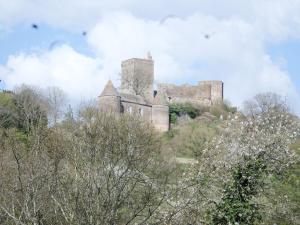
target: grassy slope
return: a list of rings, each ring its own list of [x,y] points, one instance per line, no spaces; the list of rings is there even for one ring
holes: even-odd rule
[[[174,125],[170,131],[164,135],[163,140],[164,148],[168,148],[172,154],[173,154],[177,157],[188,158],[194,158],[201,152],[201,148],[203,147],[205,143],[208,139],[212,138],[219,133],[222,127],[223,121],[218,120],[210,121],[212,122],[206,121],[200,121],[192,120],[182,124],[178,125]]]

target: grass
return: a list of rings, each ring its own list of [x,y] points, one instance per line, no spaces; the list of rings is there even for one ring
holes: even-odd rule
[[[173,154],[173,156],[183,158],[194,158],[198,157],[201,153],[204,147],[205,147],[206,141],[214,137],[221,132],[222,120],[211,121],[213,122],[205,121],[200,121],[192,120],[184,124],[178,125],[173,126],[173,128],[163,136],[162,141],[163,139],[163,149],[171,149],[170,154]]]

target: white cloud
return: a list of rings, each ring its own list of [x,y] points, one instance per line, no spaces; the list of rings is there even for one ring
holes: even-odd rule
[[[96,54],[95,58],[81,55],[69,46],[61,46],[47,52],[30,55],[25,54],[11,56],[5,66],[0,67],[0,76],[4,76],[5,84],[10,88],[23,82],[41,86],[55,85],[60,87],[75,99],[96,97],[106,82],[110,78],[117,82],[120,69],[120,60],[132,57],[143,57],[147,51],[151,51],[155,61],[156,80],[160,82],[173,82],[177,83],[190,82],[195,83],[199,80],[210,79],[219,79],[225,81],[225,96],[235,104],[239,104],[244,100],[259,92],[266,91],[272,91],[288,96],[292,99],[299,99],[288,73],[270,59],[265,50],[266,42],[282,40],[291,37],[297,37],[300,32],[293,28],[300,20],[297,12],[300,8],[300,2],[295,0],[279,1],[273,1],[267,0],[263,2],[256,0],[241,4],[240,1],[228,0],[227,4],[216,1],[190,1],[190,4],[182,4],[182,1],[164,1],[162,7],[155,1],[143,1],[143,7],[139,7],[138,1],[120,1],[120,6],[116,7],[107,1],[88,1],[88,3],[81,1],[64,1],[59,4],[47,1],[42,8],[40,0],[34,5],[21,4],[17,7],[11,6],[11,10],[5,15],[0,16],[0,21],[9,21],[9,15],[20,12],[19,18],[31,18],[27,15],[33,9],[38,12],[38,18],[51,25],[62,27],[78,27],[87,24],[95,24],[88,32],[87,42]],[[169,10],[167,15],[174,14],[162,23],[162,18],[166,17],[165,8]],[[67,3],[70,10],[66,12],[61,10],[67,8]],[[123,12],[114,12],[122,8]],[[204,37],[208,34],[209,38]]]
[[[23,54],[9,57],[7,65],[0,67],[0,75],[5,82],[7,88],[11,89],[18,85],[24,83],[44,88],[51,86],[56,86],[64,90],[72,102],[79,102],[79,101],[97,97],[103,86],[109,77],[105,73],[106,69],[98,69],[101,65],[101,61],[97,59],[92,58],[79,54],[75,50],[68,46],[64,45],[47,52],[29,55]]]
[[[297,95],[294,87],[287,72],[282,70],[278,65],[273,62],[265,51],[263,36],[258,35],[255,26],[237,18],[227,19],[217,19],[213,17],[200,14],[195,14],[184,19],[172,18],[161,24],[157,21],[147,21],[136,18],[129,14],[123,13],[111,14],[91,30],[88,40],[93,49],[108,62],[117,62],[116,66],[123,59],[145,55],[148,50],[152,51],[156,67],[156,80],[163,82],[175,82],[179,83],[191,81],[195,82],[205,79],[222,79],[225,83],[225,96],[237,104],[259,92],[268,91],[273,91],[281,94],[295,97]],[[210,39],[205,38],[205,34],[210,34]]]
[[[82,0],[50,0],[52,1],[38,0],[31,1],[25,0],[0,0],[0,25],[7,27],[17,24],[27,22],[45,23],[55,27],[59,27],[69,30],[84,29],[88,27],[94,26],[96,22],[102,19],[104,15],[116,11],[124,11],[129,12],[140,18],[154,20],[158,21],[171,15],[183,18],[199,12],[219,19],[238,18],[256,24],[259,33],[266,33],[282,36],[282,34],[289,35],[295,34],[295,27],[299,33],[300,14],[298,13],[300,9],[300,0],[251,0],[247,1],[233,0],[188,0],[184,1],[180,0],[116,0],[90,0],[86,1]]]

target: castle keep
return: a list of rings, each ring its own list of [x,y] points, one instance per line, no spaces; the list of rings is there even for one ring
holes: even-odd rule
[[[160,131],[165,131],[169,130],[169,103],[182,103],[189,102],[195,104],[209,106],[223,100],[223,81],[201,81],[196,85],[184,85],[178,86],[171,84],[158,84],[157,90],[153,90],[154,74],[154,62],[149,52],[146,59],[134,58],[123,61],[121,65],[121,87],[117,90],[111,81],[108,81],[104,89],[99,97],[100,110],[107,112],[122,113],[128,113],[137,116],[139,116],[153,124],[156,129]]]

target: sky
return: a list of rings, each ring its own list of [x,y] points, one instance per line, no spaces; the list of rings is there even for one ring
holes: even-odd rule
[[[44,88],[55,85],[63,90],[73,104],[98,97],[109,78],[118,87],[120,80],[121,61],[133,57],[145,57],[149,50],[155,62],[155,83],[165,82],[179,84],[196,84],[201,80],[222,80],[224,84],[224,97],[239,108],[243,102],[262,92],[275,92],[287,98],[294,112],[300,115],[300,56],[300,0],[222,0],[105,0],[0,0],[0,80],[0,89],[12,89],[23,83]],[[36,24],[39,29],[33,29],[32,24]]]

